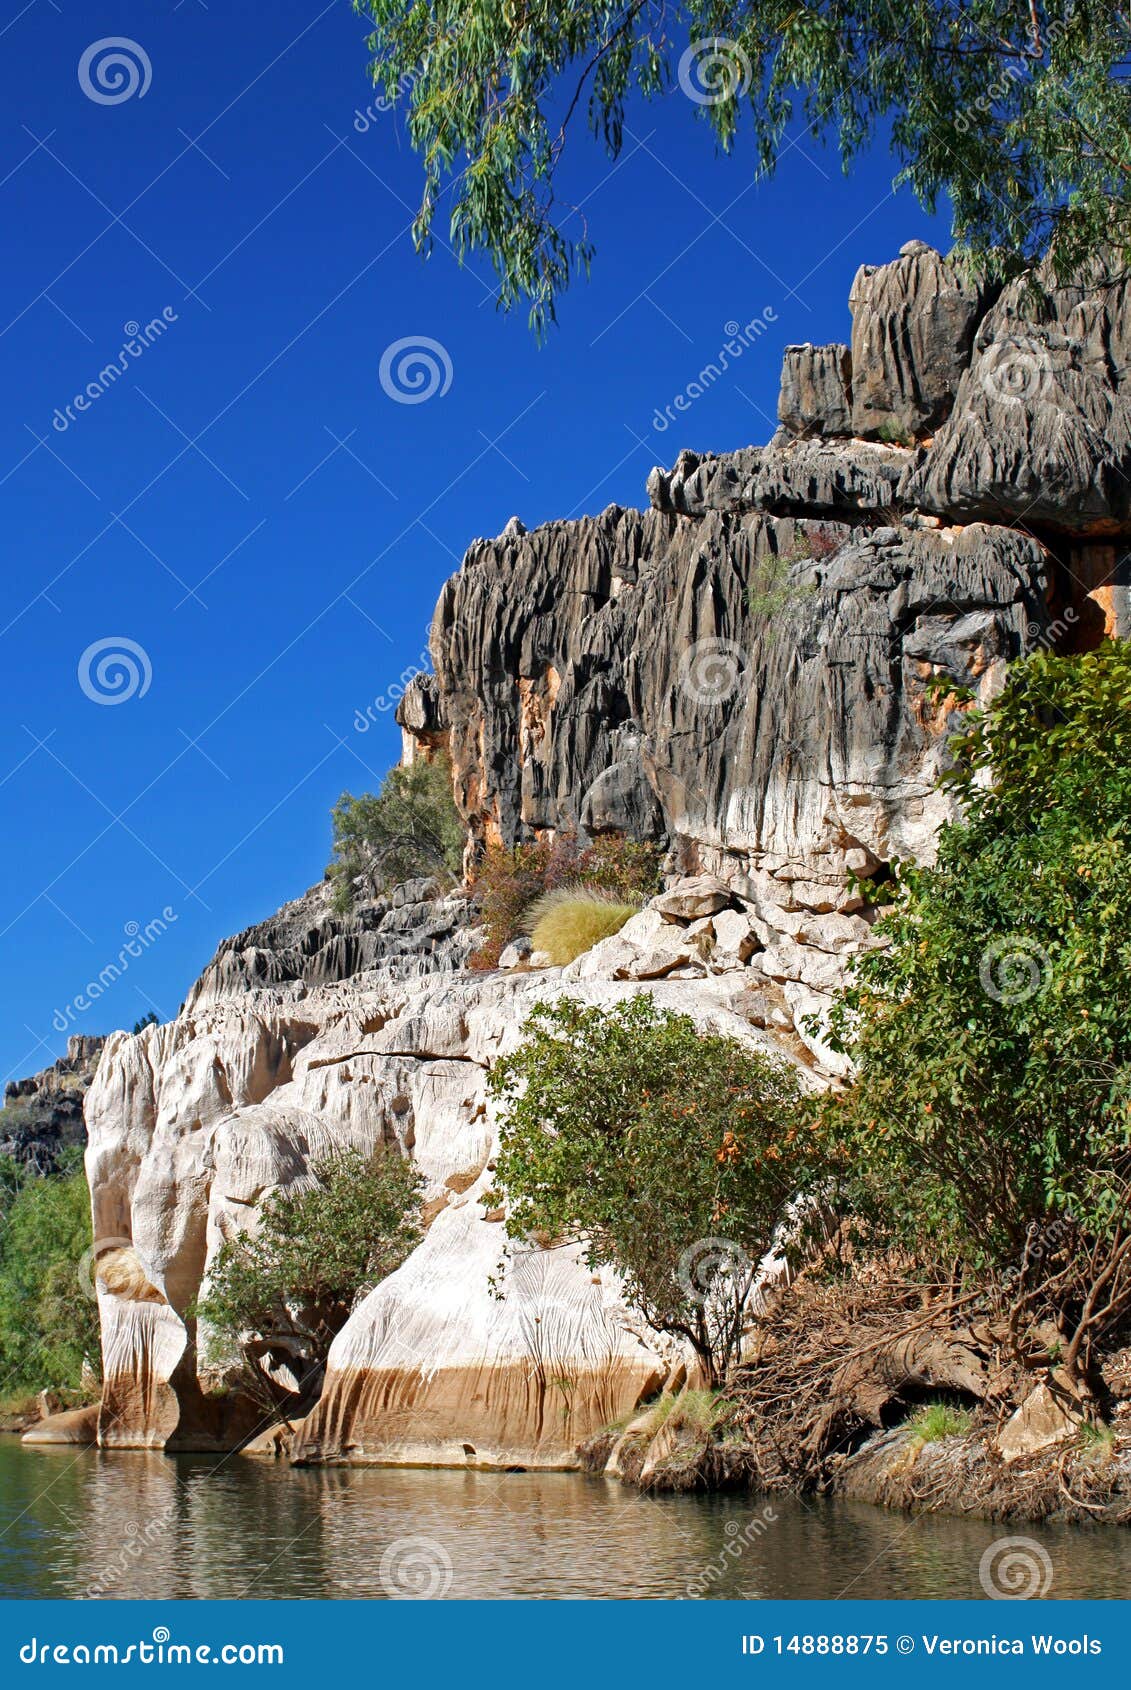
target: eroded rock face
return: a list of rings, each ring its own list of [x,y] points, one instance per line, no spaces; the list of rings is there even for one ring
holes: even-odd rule
[[[799,436],[822,435],[847,435],[852,433],[851,356],[849,346],[841,344],[818,346],[806,344],[785,347],[778,411],[779,420],[788,433]]]
[[[505,1245],[499,1212],[482,1203],[497,1138],[486,1091],[486,1063],[515,1044],[532,1003],[563,991],[605,1004],[647,988],[636,980],[566,980],[559,972],[481,977],[461,973],[397,986],[373,971],[334,985],[283,984],[186,1012],[171,1025],[110,1039],[88,1109],[105,1385],[98,1435],[103,1447],[228,1448],[256,1430],[249,1405],[210,1395],[192,1311],[220,1242],[251,1225],[266,1193],[305,1181],[313,1164],[341,1148],[410,1154],[427,1181],[428,1232],[417,1252],[359,1306],[331,1350],[323,1396],[294,1444],[295,1459],[570,1466],[577,1442],[660,1386],[674,1362],[655,1338],[636,1331],[614,1284],[586,1270],[577,1251],[520,1248],[506,1271],[502,1299],[491,1289]],[[769,1039],[738,1007],[745,984],[722,973],[704,991],[685,979],[655,986],[660,999],[756,1044]]]
[[[471,851],[564,830],[617,831],[666,843],[672,884],[617,934],[559,972],[513,948],[506,972],[485,979],[465,972],[474,916],[466,899],[419,882],[339,916],[324,885],[222,945],[173,1024],[110,1039],[86,1103],[106,1386],[97,1432],[102,1445],[228,1448],[252,1431],[241,1406],[210,1394],[191,1313],[221,1240],[251,1224],[266,1193],[307,1179],[312,1164],[336,1148],[412,1154],[428,1182],[430,1226],[421,1248],[357,1308],[332,1348],[322,1399],[292,1440],[295,1459],[570,1465],[579,1440],[625,1413],[684,1363],[629,1318],[616,1288],[567,1251],[516,1250],[499,1301],[488,1286],[504,1250],[499,1213],[483,1204],[496,1137],[485,1085],[487,1061],[513,1045],[532,1002],[563,991],[605,1004],[640,990],[753,1043],[773,1042],[819,1079],[844,1069],[818,1032],[851,958],[870,942],[870,915],[848,877],[875,874],[894,856],[928,860],[949,805],[936,786],[959,705],[935,677],[989,700],[1010,662],[1035,646],[1130,628],[1127,384],[1131,353],[1126,284],[1095,274],[1038,298],[1009,288],[994,305],[933,250],[913,242],[893,264],[861,270],[853,289],[853,345],[788,349],[779,429],[771,444],[718,455],[687,452],[648,479],[649,505],[475,541],[438,603],[432,641],[436,674],[411,681],[398,710],[408,759],[449,751]]]
[[[865,436],[885,432],[906,440],[929,433],[949,414],[969,359],[975,331],[988,303],[984,290],[964,278],[958,267],[921,241],[907,242],[896,261],[878,267],[864,264],[858,272],[849,295],[853,319],[851,351],[852,433]]]
[[[612,510],[574,524],[551,524],[514,540],[477,543],[443,593],[434,628],[437,670],[447,703],[458,796],[473,829],[483,838],[516,839],[620,816],[657,817],[652,829],[716,874],[752,877],[799,912],[828,903],[830,886],[843,882],[848,852],[862,852],[875,862],[928,854],[947,807],[935,790],[953,714],[924,690],[933,675],[946,674],[986,699],[999,684],[1007,662],[1040,641],[1048,624],[1046,558],[1038,542],[1006,528],[975,525],[962,529],[821,524],[719,508],[698,492],[700,515]],[[691,504],[687,465],[677,475],[680,503]]]
[[[930,451],[908,473],[902,496],[926,509],[958,518],[1013,521],[1077,535],[1127,532],[1131,504],[1131,280],[1096,263],[1075,285],[1058,286],[1044,276],[1034,297],[1022,281],[1010,285],[979,326],[969,367],[962,375],[953,414],[938,434]]]
[[[35,1075],[7,1082],[4,1089],[4,1106],[0,1114],[0,1153],[42,1175],[56,1171],[61,1153],[84,1145],[83,1099],[91,1083],[105,1040],[102,1036],[72,1035],[68,1040],[66,1055]]]

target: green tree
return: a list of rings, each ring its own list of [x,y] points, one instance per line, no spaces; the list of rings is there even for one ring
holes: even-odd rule
[[[243,1365],[245,1382],[260,1399],[274,1404],[297,1395],[301,1403],[317,1396],[328,1348],[359,1298],[402,1263],[420,1239],[420,1175],[411,1163],[392,1148],[367,1159],[355,1150],[343,1151],[314,1165],[310,1186],[271,1193],[262,1204],[257,1232],[243,1232],[221,1244],[196,1311],[207,1331],[206,1353],[211,1361],[227,1363],[238,1356]],[[281,1365],[289,1368],[299,1386],[296,1393],[280,1387],[275,1376]]]
[[[951,782],[963,801],[964,820],[943,830],[934,868],[901,868],[879,929],[885,945],[862,958],[834,1016],[835,1037],[855,1063],[855,1084],[823,1110],[827,1131],[856,1180],[856,1201],[914,1251],[996,1274],[1007,1291],[1015,1353],[1034,1366],[1057,1357],[1073,1386],[1084,1390],[1095,1345],[1131,1313],[1131,1008],[1126,987],[1131,960],[1131,647],[1107,644],[1080,657],[1037,654],[1011,668],[1004,692],[986,712],[972,715],[954,746],[958,761]]]
[[[390,769],[378,793],[355,796],[345,792],[333,809],[333,858],[328,871],[336,882],[336,903],[340,909],[348,909],[353,900],[353,882],[359,875],[369,875],[380,890],[406,879],[430,874],[456,878],[461,869],[466,832],[453,798],[450,766],[445,757]]]
[[[41,1177],[19,1168],[7,1159],[0,1185],[4,1224],[0,1233],[0,1374],[4,1391],[32,1391],[47,1387],[66,1393],[80,1391],[84,1359],[97,1372],[99,1355],[97,1307],[83,1272],[84,1260],[92,1242],[89,1192],[83,1171],[81,1150],[69,1150],[62,1155],[58,1173]]]
[[[424,187],[414,235],[425,250],[447,193],[451,242],[460,257],[482,250],[496,266],[505,307],[528,298],[534,324],[542,328],[575,270],[587,268],[593,251],[581,212],[556,196],[556,176],[570,127],[585,120],[613,159],[622,151],[628,102],[681,90],[727,151],[747,126],[757,169],[772,170],[791,124],[801,123],[814,138],[836,137],[845,163],[876,138],[890,140],[899,175],[930,209],[949,198],[956,237],[979,264],[1041,252],[1054,238],[1065,270],[1109,240],[1129,245],[1128,171],[1131,165],[1125,74],[1131,47],[1131,21],[1119,0],[642,0],[437,0],[354,0],[357,10],[372,21],[372,74],[388,101],[406,106],[408,135],[423,164]]]
[[[659,1010],[651,994],[641,994],[607,1011],[569,999],[534,1007],[518,1050],[493,1065],[488,1083],[501,1112],[497,1183],[509,1202],[506,1231],[513,1238],[537,1236],[551,1242],[584,1241],[590,1266],[611,1266],[622,1276],[628,1300],[653,1328],[689,1341],[711,1386],[719,1383],[739,1355],[747,1299],[759,1261],[798,1186],[803,1162],[797,1078],[790,1065],[721,1035],[700,1033],[689,1017]]]

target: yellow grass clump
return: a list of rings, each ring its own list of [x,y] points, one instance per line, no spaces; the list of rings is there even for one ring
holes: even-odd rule
[[[546,953],[555,966],[567,965],[600,941],[617,933],[639,909],[639,902],[625,902],[619,895],[604,893],[598,889],[563,888],[540,897],[529,911],[531,945],[534,951]]]

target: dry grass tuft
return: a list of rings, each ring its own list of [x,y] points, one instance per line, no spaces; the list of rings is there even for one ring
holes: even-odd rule
[[[528,913],[532,949],[547,954],[555,966],[563,966],[571,962],[602,940],[615,935],[640,908],[639,902],[628,902],[618,895],[594,889],[571,887],[548,893],[537,900]]]

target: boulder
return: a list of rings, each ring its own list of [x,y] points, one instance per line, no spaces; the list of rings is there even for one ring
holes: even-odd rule
[[[1010,1464],[1076,1437],[1081,1423],[1080,1415],[1067,1406],[1063,1398],[1054,1393],[1047,1383],[1041,1382],[1006,1422],[997,1436],[995,1447],[1004,1462]]]
[[[653,900],[652,907],[667,922],[687,923],[703,917],[709,917],[734,905],[734,896],[730,888],[715,876],[701,875],[683,880]]]
[[[97,1442],[99,1415],[99,1405],[95,1403],[81,1408],[47,1415],[23,1433],[21,1442],[34,1445],[49,1445],[94,1446]]]

